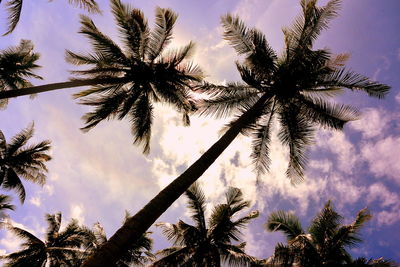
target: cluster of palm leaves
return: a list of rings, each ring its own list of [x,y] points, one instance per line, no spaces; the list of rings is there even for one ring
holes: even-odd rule
[[[237,188],[229,188],[225,195],[226,199],[226,203],[215,206],[208,220],[205,219],[206,205],[205,196],[196,182],[185,194],[188,199],[188,207],[191,212],[191,217],[195,225],[188,224],[181,220],[177,224],[163,223],[155,224],[162,228],[164,234],[169,240],[173,242],[174,247],[169,248],[159,251],[158,254],[163,256],[161,259],[153,263],[152,266],[173,266],[177,263],[181,266],[220,266],[221,260],[232,266],[244,266],[254,261],[254,258],[246,254],[244,250],[245,243],[232,244],[232,241],[238,242],[241,241],[241,228],[243,228],[253,219],[259,216],[258,211],[254,211],[242,217],[235,219],[232,218],[245,208],[249,207],[250,203],[244,200],[241,190]]]
[[[274,212],[269,215],[265,228],[269,231],[281,231],[287,236],[288,244],[278,244],[273,255],[265,260],[261,260],[246,254],[242,231],[250,221],[258,217],[258,211],[253,211],[244,216],[238,217],[251,203],[244,200],[241,190],[237,188],[229,188],[225,194],[226,202],[215,206],[208,220],[206,220],[206,197],[196,182],[185,194],[188,199],[188,208],[195,225],[191,225],[181,220],[177,224],[163,223],[158,223],[167,239],[173,242],[173,246],[159,251],[154,255],[151,251],[153,243],[149,231],[136,240],[131,242],[128,249],[113,266],[117,267],[144,266],[149,263],[152,267],[171,266],[183,266],[214,267],[223,264],[228,266],[289,267],[345,266],[349,267],[370,266],[393,267],[394,263],[383,258],[372,260],[361,258],[353,260],[346,249],[353,246],[362,241],[360,237],[360,229],[371,217],[367,209],[360,210],[354,222],[348,225],[341,225],[341,217],[333,208],[329,201],[312,222],[307,234],[303,229],[299,220],[294,214],[282,211]],[[8,222],[3,222],[7,229],[23,240],[21,250],[0,257],[7,262],[3,265],[8,267],[29,266],[36,267],[45,266],[80,266],[84,260],[95,252],[98,247],[108,241],[104,230],[100,223],[96,223],[92,229],[79,225],[77,221],[73,219],[61,231],[61,213],[45,215],[48,225],[44,241],[28,231],[14,226]],[[7,199],[2,198],[0,208],[11,208],[7,203]],[[126,213],[125,221],[131,216]]]
[[[93,230],[79,225],[78,221],[73,219],[61,231],[61,222],[62,216],[60,212],[55,214],[47,214],[46,217],[48,227],[45,234],[45,240],[43,241],[32,233],[21,228],[13,226],[10,222],[2,222],[7,229],[24,241],[21,245],[22,250],[0,257],[7,262],[3,265],[9,267],[29,266],[36,267],[49,266],[53,267],[64,266],[79,266],[86,257],[92,253],[95,248],[103,242],[107,240],[104,231],[98,223]],[[147,235],[143,235],[143,237],[135,242],[132,242],[130,249],[122,259],[116,263],[115,267],[127,267],[133,264],[137,265],[147,262],[152,255],[150,251],[152,247],[152,241]]]
[[[111,0],[111,7],[122,38],[122,47],[100,31],[89,17],[81,16],[81,33],[89,38],[93,49],[92,53],[82,54],[67,50],[67,61],[76,65],[87,65],[88,69],[73,72],[77,77],[70,81],[33,87],[26,78],[42,78],[32,73],[37,67],[38,54],[32,52],[33,45],[28,41],[22,41],[19,47],[11,48],[0,53],[0,100],[52,90],[82,86],[92,87],[75,95],[83,104],[93,106],[94,110],[83,117],[86,124],[82,130],[89,130],[102,121],[114,118],[121,119],[126,117],[130,120],[134,143],[143,147],[143,152],[149,152],[154,103],[159,102],[171,105],[183,114],[183,123],[189,124],[189,113],[196,111],[201,115],[211,115],[216,117],[237,116],[228,126],[224,135],[191,166],[162,191],[134,216],[127,219],[123,226],[88,259],[84,266],[110,266],[124,255],[132,241],[140,238],[164,211],[197,180],[239,134],[251,135],[255,170],[260,174],[267,173],[270,164],[269,151],[272,123],[280,124],[278,136],[282,144],[289,148],[289,163],[286,175],[295,183],[302,180],[307,162],[307,147],[313,142],[315,130],[320,127],[336,130],[342,129],[346,122],[357,119],[359,114],[355,108],[346,105],[334,104],[330,99],[344,89],[365,91],[369,96],[383,98],[390,88],[345,68],[346,54],[333,55],[326,49],[314,49],[313,44],[321,32],[337,14],[341,0],[331,0],[324,6],[318,8],[316,0],[301,0],[302,13],[295,21],[292,27],[284,29],[285,43],[284,51],[280,56],[270,47],[264,34],[255,28],[247,28],[240,18],[229,14],[222,17],[222,24],[225,30],[224,37],[245,60],[236,64],[243,82],[232,82],[225,86],[201,82],[203,77],[201,70],[197,65],[187,60],[193,50],[193,42],[178,50],[165,50],[170,42],[177,15],[169,9],[156,8],[155,28],[151,31],[142,12],[116,0]],[[5,188],[17,189],[22,202],[26,194],[18,176],[40,183],[44,183],[45,162],[51,158],[45,153],[49,148],[48,141],[23,149],[34,128],[26,130],[8,146],[1,135],[1,185]],[[14,29],[21,13],[22,0],[9,0],[8,4],[10,12],[10,32]],[[81,5],[91,11],[98,11],[97,4],[92,0],[69,1]],[[191,90],[204,93],[204,100],[194,101],[191,97]]]

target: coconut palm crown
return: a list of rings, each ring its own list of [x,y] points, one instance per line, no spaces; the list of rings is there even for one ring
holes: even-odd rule
[[[111,0],[111,6],[123,43],[123,48],[117,45],[112,39],[100,32],[92,21],[87,16],[81,16],[81,33],[87,36],[91,41],[94,52],[84,55],[67,51],[67,61],[77,65],[93,65],[91,69],[73,72],[91,79],[110,79],[112,83],[104,83],[74,95],[78,98],[83,98],[82,104],[93,106],[94,110],[84,116],[86,123],[84,130],[89,130],[103,120],[113,118],[121,119],[128,116],[132,124],[132,133],[134,137],[134,143],[143,145],[143,151],[148,153],[151,128],[153,117],[153,103],[161,101],[173,105],[178,111],[183,112],[183,120],[185,124],[189,124],[188,113],[194,109],[194,103],[190,101],[188,89],[192,83],[200,80],[202,75],[200,69],[192,63],[183,61],[193,52],[194,44],[190,43],[181,49],[165,51],[172,38],[172,32],[177,16],[171,9],[156,8],[155,29],[150,31],[147,21],[141,11],[123,4],[118,0]]]
[[[240,189],[230,187],[225,194],[226,198],[226,203],[215,206],[207,222],[204,214],[206,210],[205,196],[198,184],[194,183],[185,194],[188,198],[188,207],[191,212],[191,217],[195,225],[188,224],[181,220],[177,224],[163,223],[158,223],[157,226],[161,227],[165,236],[174,243],[173,247],[164,249],[156,253],[163,256],[151,266],[210,266],[221,266],[221,261],[225,262],[231,266],[246,266],[254,261],[254,258],[248,255],[244,251],[245,243],[232,244],[232,242],[241,242],[241,229],[245,227],[250,221],[259,215],[258,211],[254,211],[242,217],[235,219],[232,218],[251,204],[244,200]]]
[[[10,47],[1,51],[0,52],[0,92],[5,91],[14,90],[25,87],[32,86],[32,85],[28,79],[31,78],[41,79],[43,78],[33,72],[41,66],[36,64],[40,54],[33,52],[33,45],[31,41],[27,40],[21,40],[19,46],[14,47]],[[3,108],[7,105],[8,99],[2,99],[0,102],[0,108]]]
[[[10,223],[6,224],[8,230],[13,233],[24,241],[21,245],[21,249],[22,250],[0,257],[6,261],[4,267],[20,267],[25,266],[36,267],[51,266],[49,267],[64,266],[75,266],[76,259],[81,258],[84,253],[81,247],[87,236],[87,232],[79,226],[77,221],[73,220],[62,230],[60,229],[61,225],[61,213],[55,214],[47,214],[46,218],[48,225],[45,241],[42,240],[26,230],[11,225]]]
[[[372,217],[367,209],[363,209],[359,211],[354,221],[348,225],[341,225],[343,217],[334,210],[329,200],[320,213],[316,215],[308,229],[308,233],[303,229],[299,219],[294,214],[282,211],[273,212],[268,216],[268,220],[265,226],[268,231],[276,232],[277,231],[283,232],[286,236],[288,243],[287,245],[279,244],[275,247],[274,262],[282,265],[278,266],[292,266],[293,263],[296,266],[305,266],[309,267],[318,266],[340,266],[344,264],[351,264],[353,261],[346,249],[353,247],[362,241],[360,237],[360,231],[363,225],[372,218]]]
[[[316,7],[317,0],[302,0],[301,4],[303,13],[295,20],[293,27],[283,29],[285,40],[285,47],[282,54],[279,58],[276,53],[269,45],[263,33],[254,28],[250,29],[237,17],[229,14],[222,17],[222,23],[225,30],[224,37],[233,47],[239,55],[244,56],[244,61],[235,63],[244,83],[231,83],[226,86],[217,86],[210,84],[206,84],[200,88],[210,96],[204,103],[199,114],[220,117],[225,117],[232,114],[239,116],[258,103],[257,109],[250,120],[243,124],[242,133],[252,135],[252,156],[256,170],[260,175],[268,170],[270,164],[269,151],[272,123],[276,120],[280,126],[278,136],[281,143],[289,148],[289,163],[286,175],[295,183],[302,180],[307,160],[306,150],[308,145],[312,144],[314,139],[315,125],[330,129],[341,130],[346,122],[359,118],[359,112],[351,106],[336,104],[331,101],[332,97],[339,93],[344,89],[365,91],[369,96],[381,98],[388,92],[389,86],[372,81],[365,77],[346,69],[344,64],[349,55],[345,54],[333,55],[326,49],[313,49],[313,44],[321,31],[327,28],[330,20],[335,17],[340,6],[340,0],[332,0],[322,7]]]
[[[9,33],[13,32],[17,25],[20,19],[23,5],[23,0],[7,0],[6,3],[8,14],[9,12],[8,19],[8,27],[7,31],[4,35],[11,34]],[[69,3],[84,9],[92,13],[100,13],[100,10],[97,4],[94,0],[68,0]],[[0,4],[2,1],[0,0]]]
[[[47,168],[45,163],[52,158],[47,154],[50,148],[50,141],[46,140],[32,145],[27,145],[30,138],[32,138],[34,131],[34,125],[32,124],[13,137],[8,144],[3,134],[0,130],[0,186],[6,189],[16,190],[21,201],[24,202],[26,194],[21,178],[43,185],[45,183]]]

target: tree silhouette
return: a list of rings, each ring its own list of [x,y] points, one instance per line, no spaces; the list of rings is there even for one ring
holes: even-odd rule
[[[0,186],[6,189],[16,190],[21,201],[24,202],[26,194],[21,178],[43,185],[45,182],[47,169],[45,162],[49,161],[52,158],[47,154],[50,148],[50,141],[46,140],[36,144],[27,146],[27,143],[34,133],[34,124],[32,124],[12,138],[8,144],[3,134],[0,130]]]
[[[201,110],[205,114],[223,115],[235,111],[238,118],[233,121],[224,135],[184,172],[165,188],[134,216],[129,219],[83,266],[105,266],[115,261],[131,239],[137,238],[145,232],[170,205],[196,181],[240,133],[249,133],[253,135],[253,156],[257,170],[261,172],[266,171],[269,165],[269,148],[271,124],[275,116],[281,126],[279,137],[280,141],[289,148],[289,164],[287,174],[295,183],[302,179],[307,161],[306,148],[313,140],[315,125],[337,130],[342,129],[346,122],[356,119],[358,114],[356,110],[349,106],[333,104],[327,100],[345,88],[365,92],[372,97],[382,98],[388,93],[389,86],[372,81],[365,77],[344,68],[346,55],[333,56],[327,50],[321,49],[313,50],[313,44],[321,31],[327,28],[330,20],[336,16],[340,1],[332,0],[322,7],[316,7],[317,1],[301,0],[302,12],[291,28],[284,28],[285,44],[283,55],[278,58],[261,32],[256,29],[248,29],[238,17],[227,15],[221,19],[225,30],[224,37],[228,40],[238,53],[245,57],[244,62],[236,64],[245,84],[230,84],[226,86],[218,86],[207,84],[201,87],[201,91],[206,92],[212,97]]]
[[[311,223],[307,233],[302,227],[299,218],[292,213],[281,211],[271,213],[265,226],[268,231],[274,232],[278,231],[283,232],[286,236],[288,245],[278,244],[275,249],[275,253],[273,257],[274,263],[280,266],[305,266],[309,267],[316,266],[340,266],[354,262],[345,248],[353,247],[362,241],[360,237],[360,231],[363,225],[372,218],[372,217],[367,209],[363,209],[359,211],[354,221],[348,225],[341,225],[343,217],[334,210],[329,200],[320,213],[318,213]]]
[[[231,242],[241,242],[241,228],[244,228],[253,219],[259,216],[258,211],[254,211],[242,217],[236,219],[232,218],[250,205],[250,203],[244,200],[241,190],[237,188],[230,187],[225,194],[226,199],[226,203],[217,205],[214,208],[207,223],[205,216],[205,196],[198,184],[194,183],[185,194],[189,198],[188,207],[190,210],[192,220],[197,224],[194,226],[188,224],[181,220],[177,224],[163,223],[158,223],[157,226],[162,227],[164,235],[174,244],[174,247],[164,249],[156,253],[164,257],[153,263],[153,267],[170,266],[221,266],[221,262],[224,262],[230,266],[246,266],[254,261],[254,258],[246,254],[244,250],[245,242],[236,245]]]
[[[76,220],[72,220],[62,231],[60,230],[61,224],[61,213],[55,214],[47,214],[46,218],[48,225],[46,233],[46,241],[41,240],[33,234],[23,229],[8,224],[7,229],[25,241],[21,244],[22,250],[0,257],[5,260],[6,260],[5,267],[20,267],[25,266],[36,267],[51,266],[49,267],[68,266],[75,266],[74,263],[77,259],[81,257],[84,252],[81,248],[81,246],[84,242],[87,235],[87,232],[79,226]]]

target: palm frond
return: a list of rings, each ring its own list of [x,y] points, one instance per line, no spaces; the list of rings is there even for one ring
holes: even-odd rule
[[[205,196],[198,183],[194,183],[185,193],[189,200],[188,205],[189,209],[193,212],[191,217],[196,223],[197,228],[202,232],[205,234],[207,229],[206,230],[205,213]]]
[[[134,138],[134,144],[143,146],[143,153],[147,154],[150,150],[151,127],[153,119],[153,107],[146,95],[142,94],[135,103],[134,107],[131,110],[129,114],[132,125],[131,131]]]
[[[244,23],[240,20],[238,16],[234,16],[230,14],[225,14],[227,15],[221,17],[221,22],[225,30],[223,34],[224,39],[228,41],[233,47],[239,55],[246,54],[244,55],[249,55],[255,52],[255,48],[252,41],[253,37],[253,32],[246,27]]]
[[[9,0],[11,1],[7,2],[7,10],[9,14],[8,17],[8,27],[7,31],[3,36],[11,33],[16,27],[20,19],[22,8],[23,0]]]
[[[199,115],[208,116],[212,116],[218,118],[225,118],[231,115],[236,113],[245,106],[250,106],[258,100],[259,96],[258,97],[259,92],[251,87],[237,83],[231,83],[226,86],[222,86],[207,84],[205,84],[203,88],[198,90],[203,90],[208,93],[212,94],[211,97],[200,102],[198,111]]]
[[[333,103],[328,102],[321,98],[302,96],[301,99],[301,106],[305,115],[312,121],[313,121],[324,127],[339,130],[343,129],[344,124],[350,121],[353,121],[358,119],[360,115],[359,111],[353,107],[348,105],[341,105]]]
[[[15,206],[11,204],[8,203],[10,203],[12,198],[10,196],[2,194],[0,194],[0,210],[8,209],[13,210],[15,209]]]
[[[221,257],[223,262],[228,264],[228,266],[233,266],[231,267],[239,266],[237,267],[244,266],[249,266],[256,261],[256,258],[249,255],[245,253],[244,249],[242,249],[240,245],[223,244],[219,244],[218,248],[220,253],[222,257]]]
[[[68,0],[69,3],[74,5],[80,8],[82,8],[91,13],[101,13],[101,11],[96,1],[94,0]]]
[[[330,74],[326,75],[323,80],[317,83],[317,86],[325,87],[336,87],[347,88],[351,90],[357,90],[366,92],[369,96],[373,97],[382,98],[389,92],[390,86],[373,81],[364,76],[351,71],[348,71],[343,68],[335,71]]]
[[[142,11],[138,9],[133,9],[128,5],[122,4],[120,0],[111,0],[111,7],[120,32],[123,38],[122,38],[125,45],[130,51],[134,57],[139,60],[144,60],[145,52],[147,48],[149,36],[149,31],[147,22]]]
[[[150,36],[149,47],[148,46],[149,52],[149,61],[153,61],[160,55],[163,50],[169,43],[172,38],[172,30],[177,18],[177,14],[171,10],[157,7],[155,13],[156,13],[155,24],[155,29],[151,32]]]
[[[11,140],[7,147],[7,151],[9,155],[13,155],[25,145],[33,135],[34,133],[34,123],[32,122],[28,127],[24,129],[19,133],[14,136]]]
[[[129,62],[127,58],[123,52],[116,43],[113,42],[110,38],[99,31],[91,19],[85,15],[81,15],[80,18],[81,28],[79,33],[86,35],[90,39],[96,54],[101,55],[109,61],[111,61],[114,65],[118,65]],[[68,54],[72,56],[74,54],[70,53]],[[74,58],[77,59],[77,57]]]
[[[269,101],[265,108],[269,108],[270,104],[272,107],[268,110],[267,114],[262,117],[258,122],[255,130],[253,134],[252,143],[252,150],[251,157],[253,160],[253,165],[258,177],[262,174],[264,174],[269,171],[269,167],[271,162],[269,155],[270,150],[269,149],[269,145],[271,140],[270,137],[271,130],[276,100],[273,100],[272,105]]]
[[[46,219],[48,226],[48,228],[46,232],[46,240],[53,243],[58,236],[61,225],[61,222],[62,216],[60,212],[59,213],[53,214],[46,214]]]
[[[5,177],[2,184],[2,187],[9,190],[15,190],[22,204],[23,203],[24,203],[26,196],[25,188],[24,187],[21,180],[20,179],[14,170],[10,168],[9,167],[6,171]]]
[[[313,141],[314,129],[306,117],[301,114],[299,109],[292,104],[288,104],[283,110],[279,112],[279,119],[281,127],[278,136],[283,145],[289,146],[289,165],[286,174],[292,183],[297,183],[303,180],[304,173],[304,169],[307,163],[306,149]]]
[[[268,217],[268,221],[264,226],[267,230],[273,232],[280,231],[284,232],[288,240],[292,240],[298,236],[304,233],[304,231],[301,225],[300,221],[297,216],[294,215],[294,214],[282,211],[272,212]]]

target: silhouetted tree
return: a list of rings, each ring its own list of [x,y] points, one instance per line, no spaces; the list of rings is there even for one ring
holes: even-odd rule
[[[358,118],[358,112],[350,106],[333,104],[328,100],[345,88],[365,92],[370,96],[381,98],[387,94],[389,87],[343,68],[347,55],[334,56],[326,49],[313,50],[313,43],[323,29],[327,28],[330,20],[336,16],[340,1],[332,0],[322,7],[316,7],[317,1],[301,0],[302,12],[291,28],[284,29],[285,47],[282,56],[278,57],[269,45],[264,35],[258,29],[248,29],[238,17],[227,15],[221,19],[225,29],[224,38],[230,42],[237,52],[245,58],[244,62],[236,64],[245,84],[236,83],[225,86],[205,85],[201,89],[209,94],[210,98],[201,110],[205,114],[213,114],[219,116],[234,113],[239,117],[232,122],[225,134],[190,167],[165,188],[113,235],[110,239],[84,266],[106,266],[116,260],[130,241],[142,235],[172,203],[196,181],[240,133],[250,133],[253,137],[253,156],[256,169],[261,172],[268,170],[269,162],[269,149],[271,125],[275,117],[281,126],[279,137],[280,141],[289,148],[289,165],[287,173],[294,183],[302,179],[307,161],[306,148],[313,141],[315,125],[337,130],[342,129],[345,123]]]
[[[151,265],[155,267],[168,266],[205,266],[210,267],[217,266],[221,266],[221,262],[225,262],[230,266],[248,266],[256,259],[246,254],[244,250],[245,242],[236,245],[231,242],[241,242],[241,229],[245,227],[253,219],[259,216],[258,211],[254,211],[242,217],[236,219],[232,218],[250,205],[250,201],[244,201],[241,189],[230,187],[225,195],[226,199],[226,203],[215,206],[206,224],[205,213],[206,209],[205,196],[198,184],[194,183],[185,194],[189,198],[188,207],[191,213],[191,217],[196,225],[190,225],[181,220],[177,224],[163,223],[156,224],[162,228],[165,236],[174,243],[174,247],[167,248],[162,250],[157,253],[163,257]]]
[[[3,134],[0,130],[0,186],[6,189],[16,190],[21,201],[24,202],[26,194],[25,189],[22,183],[21,178],[43,185],[45,182],[47,169],[45,163],[52,158],[47,154],[50,148],[50,141],[46,140],[39,143],[27,146],[29,139],[33,136],[34,130],[33,122],[32,124],[12,138],[8,144]]]

